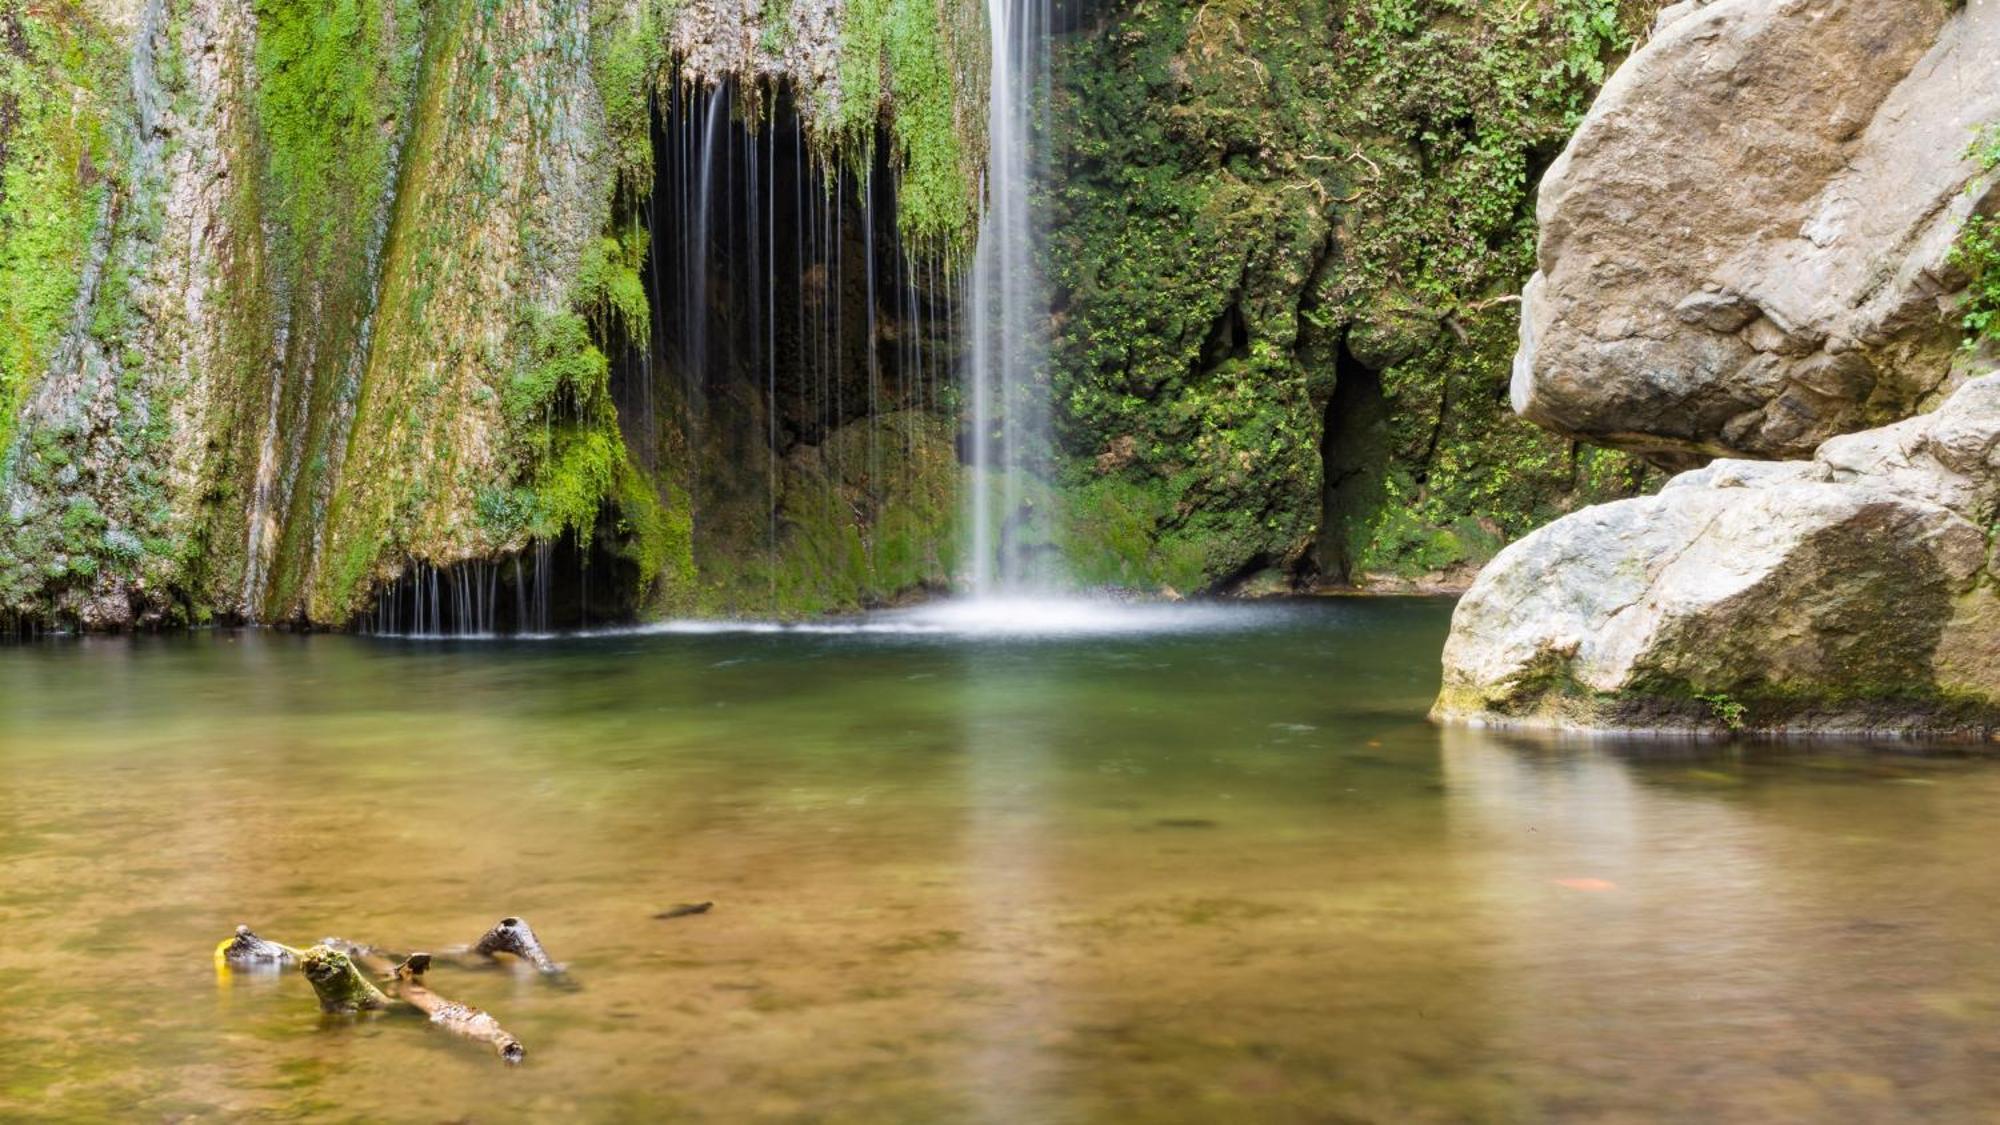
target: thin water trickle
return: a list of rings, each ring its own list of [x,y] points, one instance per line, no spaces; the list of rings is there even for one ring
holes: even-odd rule
[[[690,234],[684,266],[686,281],[682,294],[685,353],[682,358],[684,384],[688,392],[687,410],[698,421],[703,400],[703,385],[708,369],[709,282],[713,216],[716,205],[717,160],[723,156],[723,130],[729,116],[731,88],[726,85],[697,93],[706,102],[702,139],[696,146],[698,162],[691,209]]]

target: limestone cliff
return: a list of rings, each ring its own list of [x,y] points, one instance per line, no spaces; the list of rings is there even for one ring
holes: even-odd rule
[[[977,37],[965,33],[966,7],[891,0],[796,4],[746,21],[737,4],[448,0],[64,0],[48,5],[0,2],[0,166],[0,325],[0,617],[101,627],[217,618],[343,624],[387,581],[415,566],[446,567],[568,538],[624,561],[617,582],[640,591],[664,576],[692,582],[692,497],[620,428],[616,360],[651,336],[647,232],[632,216],[651,189],[656,108],[664,93],[738,83],[790,105],[813,161],[867,168],[876,150],[903,190],[902,233],[913,246],[957,247],[970,237],[976,152]]]
[[[105,627],[210,622],[475,626],[498,617],[574,622],[649,612],[800,614],[869,604],[948,582],[954,571],[961,432],[957,308],[979,202],[986,42],[980,5],[962,0],[528,0],[0,0],[0,625]],[[1380,0],[1299,4],[1061,3],[1050,143],[1054,358],[1045,376],[1061,432],[1057,474],[1035,496],[1044,542],[1083,583],[1191,590],[1434,571],[1475,562],[1554,513],[1646,486],[1642,465],[1519,425],[1504,412],[1511,297],[1530,268],[1529,186],[1657,7],[1649,0]]]

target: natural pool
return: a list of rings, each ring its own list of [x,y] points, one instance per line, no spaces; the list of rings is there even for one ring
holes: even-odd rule
[[[1165,613],[1113,629],[979,631],[898,619],[857,631],[671,631],[536,642],[425,642],[251,634],[51,641],[0,649],[0,1118],[646,1119],[912,1121],[1898,1119],[2000,1112],[2000,768],[1983,760],[1845,745],[1776,749],[1536,742],[1427,726],[1448,603],[1344,600]],[[520,1069],[408,1020],[323,1021],[298,976],[217,978],[210,950],[238,921],[295,944],[329,932],[406,946],[470,940],[507,912],[527,916],[581,987],[438,968],[439,989],[492,1010],[529,1047]],[[655,921],[671,903],[703,900],[711,914]]]

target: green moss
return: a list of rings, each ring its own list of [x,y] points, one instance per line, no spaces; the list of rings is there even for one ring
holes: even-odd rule
[[[45,372],[58,338],[71,317],[108,186],[105,177],[114,160],[102,90],[115,70],[110,36],[79,3],[31,5],[19,0],[0,0],[0,462],[4,461],[21,405]]]
[[[657,581],[669,599],[685,597],[694,584],[696,575],[693,553],[693,523],[690,505],[670,491],[668,501],[662,501],[652,480],[628,458],[622,461],[616,474],[614,497],[618,523],[615,530],[637,569],[639,587],[643,590]]]
[[[929,251],[959,252],[969,248],[975,224],[975,168],[969,156],[971,148],[961,131],[966,118],[960,79],[953,67],[945,15],[952,7],[933,0],[850,0],[843,12],[839,81],[839,113],[831,131],[836,145],[866,170],[878,123],[887,120],[900,171],[899,229],[908,246]]]
[[[574,287],[575,303],[589,313],[600,338],[620,338],[642,349],[650,342],[651,314],[642,276],[649,241],[646,229],[635,223],[624,226],[616,237],[600,237],[587,248]]]
[[[1615,468],[1514,418],[1505,404],[1514,310],[1499,298],[1516,291],[1533,268],[1532,178],[1560,148],[1603,75],[1658,5],[1590,0],[1524,5],[1506,0],[1309,0],[1296,4],[1167,2],[1133,5],[1066,42],[1059,59],[1052,274],[1062,295],[1054,380],[1063,443],[1081,473],[1120,479],[1158,501],[1150,537],[1202,562],[1204,586],[1262,567],[1327,568],[1322,435],[1381,443],[1381,472],[1336,484],[1348,509],[1332,532],[1357,570],[1408,574],[1472,560],[1555,513],[1644,483],[1643,469],[1620,457]],[[1338,375],[1366,366],[1381,385],[1379,433],[1330,415]]]
[[[651,97],[665,65],[667,29],[671,26],[672,5],[658,0],[641,0],[632,6],[615,0],[596,0],[594,7],[595,44],[592,57],[597,88],[605,110],[607,137],[620,181],[641,194],[650,190],[652,166]]]
[[[791,618],[884,604],[912,591],[942,586],[955,567],[961,480],[953,444],[953,425],[946,419],[918,411],[898,411],[835,430],[821,446],[796,448],[780,465],[776,511],[755,520],[756,526],[718,533],[714,525],[725,514],[703,512],[710,525],[701,542],[701,579],[689,598],[665,607],[676,612]]]
[[[792,16],[793,0],[762,0],[761,21],[764,29],[760,39],[760,45],[767,54],[782,55],[790,45],[793,37]]]
[[[383,125],[399,117],[418,62],[416,32],[421,29],[421,6],[414,0],[257,0],[257,113],[267,148],[275,217],[281,219],[296,269],[315,274],[332,267],[343,273],[359,273],[351,259],[336,261],[334,256],[375,225],[381,192],[392,178],[389,163],[396,134]]]
[[[326,945],[316,945],[299,956],[300,970],[314,989],[323,1011],[336,1014],[349,1014],[387,1009],[390,1005],[386,996],[360,972],[346,953]]]
[[[1748,709],[1746,705],[1734,699],[1727,693],[1711,693],[1709,694],[1698,694],[1694,697],[1700,702],[1707,705],[1713,717],[1729,731],[1738,732],[1743,730]]]
[[[529,538],[552,542],[570,534],[586,539],[597,533],[600,514],[608,507],[614,514],[613,535],[637,566],[642,588],[665,576],[675,588],[685,587],[692,570],[692,522],[685,502],[669,507],[662,496],[663,487],[635,464],[620,433],[609,387],[609,363],[597,341],[620,338],[644,346],[651,320],[646,294],[639,273],[645,258],[644,232],[634,225],[618,237],[602,237],[587,248],[570,299],[577,312],[531,314],[521,331],[527,351],[504,384],[500,398],[516,485],[483,490],[477,509],[491,541],[508,542]]]
[[[1148,486],[1123,477],[1113,476],[1079,482],[1062,490],[1062,523],[1058,541],[1072,579],[1088,586],[1147,590],[1164,588],[1191,591],[1201,588],[1208,562],[1199,540],[1172,534],[1161,536],[1158,529],[1172,526],[1172,502],[1165,486],[1157,481]]]
[[[479,0],[455,0],[425,8],[421,70],[402,115],[401,169],[386,197],[379,274],[362,374],[315,380],[311,417],[330,424],[352,410],[346,433],[329,430],[324,460],[308,446],[305,464],[338,466],[338,474],[295,489],[288,533],[305,526],[315,537],[282,550],[296,580],[313,579],[305,601],[314,620],[344,621],[365,598],[371,584],[402,558],[449,559],[483,546],[465,513],[494,481],[477,479],[473,465],[490,465],[488,452],[469,439],[511,366],[505,334],[520,309],[492,305],[497,276],[511,293],[526,290],[528,246],[513,246],[508,229],[489,217],[527,214],[543,166],[532,162],[556,104],[549,91],[562,89],[588,61],[588,44],[554,26],[524,26]],[[271,597],[278,606],[297,605],[297,599],[276,582]],[[525,64],[538,51],[539,66]]]
[[[344,463],[340,422],[353,409],[360,389],[351,372],[362,363],[377,287],[390,252],[389,229],[399,189],[411,180],[393,161],[413,136],[426,44],[438,30],[438,46],[454,43],[455,5],[425,5],[412,0],[258,0],[255,92],[262,164],[260,220],[272,232],[273,263],[290,301],[275,311],[289,333],[280,371],[280,417],[294,420],[282,438],[282,455],[300,467],[287,494],[277,498],[279,534],[262,611],[273,617],[295,613],[318,562],[316,553],[335,505],[335,467]],[[367,567],[351,571],[366,552],[358,544],[340,552],[344,565],[333,568],[347,598],[360,586]],[[246,465],[254,457],[247,429],[238,453]],[[429,109],[440,109],[434,92]]]

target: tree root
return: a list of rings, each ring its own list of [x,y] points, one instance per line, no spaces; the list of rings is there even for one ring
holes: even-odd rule
[[[519,1063],[525,1056],[525,1047],[487,1012],[446,998],[431,990],[422,978],[435,959],[428,953],[413,953],[405,958],[366,944],[328,937],[304,951],[259,937],[247,926],[239,926],[233,936],[218,944],[214,955],[219,966],[258,971],[278,971],[295,963],[312,986],[323,1012],[348,1015],[404,1007],[423,1013],[430,1022],[457,1036],[492,1047],[504,1062]],[[544,975],[563,979],[565,967],[551,959],[524,918],[510,917],[499,922],[471,947],[458,947],[449,957],[471,966],[496,965],[498,953],[508,953],[531,963]],[[372,982],[362,969],[388,984],[389,994]]]

